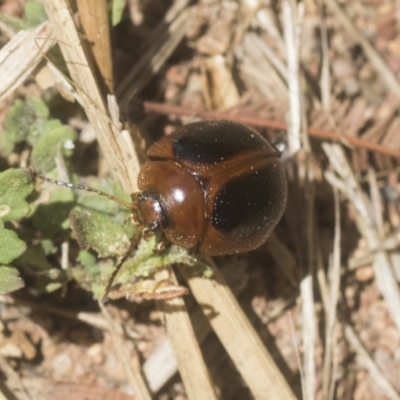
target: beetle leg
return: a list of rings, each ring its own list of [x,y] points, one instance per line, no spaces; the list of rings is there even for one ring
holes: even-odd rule
[[[110,277],[106,287],[105,292],[103,296],[103,300],[104,302],[107,298],[113,284],[115,278],[122,266],[131,255],[136,249],[143,235],[143,227],[139,227],[134,236],[128,249],[120,261],[115,268]]]

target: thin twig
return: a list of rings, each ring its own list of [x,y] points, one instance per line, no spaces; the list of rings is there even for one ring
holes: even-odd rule
[[[344,328],[345,336],[347,340],[360,357],[363,366],[368,370],[369,374],[374,380],[385,392],[386,396],[391,400],[400,400],[400,395],[396,391],[391,384],[377,366],[364,347],[351,326],[345,323]]]
[[[337,186],[339,190],[343,191],[348,198],[354,205],[356,212],[356,222],[361,234],[366,238],[370,249],[374,254],[374,259],[373,264],[375,275],[379,289],[387,303],[390,314],[398,329],[400,329],[400,292],[393,271],[390,259],[387,252],[384,247],[385,238],[381,236],[381,229],[378,229],[377,222],[371,202],[361,188],[350,166],[343,150],[340,145],[337,145],[324,143],[322,146],[329,160],[337,175],[335,179],[341,183]],[[335,180],[332,180],[330,174],[325,174],[326,178],[332,185],[336,185]]]
[[[298,53],[297,36],[295,30],[297,24],[294,17],[294,11],[289,1],[285,0],[282,3],[282,10],[284,29],[284,34],[286,46],[286,52],[288,76],[287,78],[289,90],[290,112],[290,117],[288,129],[288,137],[289,151],[292,156],[297,153],[301,146],[301,138],[300,134],[301,126],[301,113],[300,94],[299,71],[299,64]]]
[[[339,295],[340,285],[340,261],[341,257],[340,244],[341,240],[340,217],[340,209],[339,198],[337,190],[334,190],[335,210],[335,229],[333,255],[332,257],[329,274],[329,295],[326,312],[327,311],[326,320],[327,318],[325,336],[325,351],[323,373],[323,388],[324,398],[328,399],[332,397],[329,389],[333,387],[334,378],[332,374],[333,369],[332,367],[333,359],[335,352],[336,344],[334,339],[336,335],[336,331],[335,327],[336,323],[336,312]]]
[[[226,350],[255,398],[261,400],[267,400],[294,399],[295,397],[290,387],[277,367],[273,359],[263,344],[230,290],[221,274],[209,259],[208,263],[213,272],[213,279],[205,279],[192,275],[191,270],[185,268],[181,268],[182,273],[189,284],[192,292]]]
[[[282,5],[282,13],[287,60],[290,115],[288,130],[288,143],[289,153],[292,157],[292,166],[296,172],[292,177],[292,185],[296,186],[297,199],[305,208],[305,220],[301,221],[296,217],[294,228],[298,233],[305,230],[306,242],[300,237],[298,241],[298,254],[305,253],[300,258],[304,274],[300,287],[302,303],[302,312],[303,360],[304,382],[303,388],[307,400],[313,400],[315,396],[316,380],[315,357],[316,333],[316,324],[314,307],[313,286],[314,224],[314,208],[315,188],[313,182],[313,176],[310,161],[310,150],[308,137],[305,129],[306,125],[304,104],[300,81],[299,53],[301,8],[289,0],[283,0]],[[297,157],[301,149],[304,154],[303,158]]]
[[[128,354],[119,333],[120,329],[116,328],[116,323],[111,317],[107,309],[101,300],[97,302],[105,319],[107,320],[114,345],[115,350],[118,355],[118,359],[122,361],[123,366],[127,375],[129,383],[134,392],[136,398],[146,400],[151,400],[152,397],[141,373],[139,361],[137,353],[135,354]]]
[[[14,36],[0,51],[0,74],[1,78],[0,87],[0,102],[8,96],[21,85],[38,65],[45,55],[56,43],[53,33],[53,28],[49,22],[45,22],[33,30],[25,31],[21,31]]]
[[[254,126],[264,127],[272,129],[283,130],[287,130],[287,125],[285,122],[254,117],[238,114],[233,114],[228,112],[212,111],[200,111],[184,107],[174,106],[167,104],[148,102],[144,102],[143,107],[145,111],[166,114],[198,117],[206,119],[226,119]],[[314,127],[308,127],[307,130],[310,136],[326,140],[341,141],[345,140],[351,145],[371,151],[398,158],[400,158],[400,151],[365,140],[357,137],[353,137]]]
[[[176,297],[169,300],[157,302],[158,307],[164,312],[165,324],[167,329],[168,337],[170,341],[176,357],[179,370],[187,392],[188,398],[192,400],[208,400],[217,399],[212,382],[205,365],[203,362],[196,362],[196,360],[202,360],[202,355],[191,325],[184,301],[182,297]],[[177,284],[177,279],[173,276],[168,278]],[[158,274],[166,275],[168,271],[162,271]]]
[[[324,0],[329,7],[334,13],[338,21],[340,22],[351,37],[355,41],[361,46],[365,54],[378,73],[387,90],[394,95],[398,102],[400,102],[400,84],[397,78],[373,46],[369,42],[367,39],[360,34],[360,30],[356,28],[353,22],[342,7],[338,4],[336,0]]]

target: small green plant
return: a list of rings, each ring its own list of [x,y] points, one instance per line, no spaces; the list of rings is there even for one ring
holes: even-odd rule
[[[41,181],[35,177],[33,170],[38,171],[53,179],[57,179],[56,159],[61,160],[66,166],[73,182],[79,182],[79,178],[71,172],[70,161],[76,137],[75,131],[58,120],[48,118],[50,114],[45,103],[39,98],[30,95],[25,101],[17,100],[6,116],[4,130],[0,136],[0,155],[7,156],[18,150],[18,146],[32,146],[31,161],[33,169],[10,169],[0,174],[0,293],[8,293],[24,286],[24,281],[40,292],[51,292],[64,286],[73,279],[82,287],[93,292],[98,299],[103,296],[109,279],[118,261],[126,252],[137,227],[130,221],[130,211],[105,197],[83,191],[76,191]],[[165,252],[156,252],[157,239],[154,235],[151,239],[141,241],[133,256],[124,263],[115,280],[122,289],[139,278],[148,276],[157,270],[175,263],[194,264],[195,260],[184,250],[176,246],[170,246]],[[131,198],[114,182],[92,178],[89,182],[85,182],[126,202]],[[69,259],[68,265],[61,265],[60,246],[68,241],[71,249],[76,248],[78,242],[81,249],[69,252],[77,255],[76,259]],[[36,180],[38,191],[33,189]]]
[[[33,191],[32,177],[29,170],[17,169],[11,169],[0,174],[0,294],[12,292],[24,286],[24,283],[20,276],[18,269],[12,263],[25,252],[27,248],[26,243],[18,237],[17,233],[12,228],[11,221],[17,220],[26,217],[31,210],[25,198]]]

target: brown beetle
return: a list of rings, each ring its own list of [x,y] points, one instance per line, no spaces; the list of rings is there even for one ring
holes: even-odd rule
[[[224,120],[216,120],[189,124],[179,129],[174,133],[161,139],[151,146],[147,153],[150,159],[141,168],[138,179],[138,185],[141,192],[132,196],[139,223],[152,230],[162,230],[169,242],[206,255],[224,255],[250,251],[261,245],[282,216],[286,202],[286,178],[276,150],[257,132],[244,125]]]

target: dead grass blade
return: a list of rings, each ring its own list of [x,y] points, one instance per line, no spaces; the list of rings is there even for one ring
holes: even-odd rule
[[[0,51],[0,74],[1,78],[0,87],[0,102],[8,96],[22,84],[42,60],[47,51],[55,45],[56,43],[53,33],[53,28],[49,22],[46,22],[32,30],[26,31],[21,31],[14,36]]]
[[[335,229],[333,254],[331,260],[329,272],[329,296],[327,300],[326,315],[325,347],[323,381],[323,393],[325,399],[332,399],[333,397],[334,378],[333,373],[333,360],[335,353],[336,344],[335,340],[336,334],[336,313],[340,290],[340,263],[341,255],[340,244],[341,240],[340,217],[340,209],[339,198],[337,190],[334,190],[335,208]]]
[[[192,276],[189,270],[182,267],[180,270],[189,284],[192,292],[217,335],[255,398],[261,400],[296,399],[288,384],[277,367],[273,359],[265,347],[230,290],[221,274],[212,262],[208,262],[214,273],[212,279],[206,279],[196,276]]]
[[[362,236],[366,238],[370,249],[374,254],[374,260],[373,264],[375,275],[379,289],[387,303],[390,314],[398,329],[400,329],[400,291],[394,275],[390,259],[384,247],[384,237],[381,237],[380,230],[377,226],[377,222],[374,216],[374,209],[370,201],[360,187],[347,160],[343,150],[340,145],[331,145],[324,143],[323,148],[331,164],[337,175],[335,178],[326,173],[326,177],[329,182],[343,192],[353,204],[357,213],[356,222]]]
[[[194,333],[184,301],[182,297],[177,297],[170,300],[156,302],[158,306],[164,313],[165,323],[169,339],[175,354],[179,371],[184,382],[189,400],[213,399],[217,399],[211,379],[204,363],[196,362],[196,360],[202,360],[201,351]],[[177,284],[176,278],[172,276],[172,282]],[[166,271],[158,273],[164,275]]]
[[[156,28],[151,38],[145,47],[147,49],[124,80],[120,83],[116,89],[116,93],[120,100],[121,110],[125,110],[128,103],[135,94],[148,83],[151,78],[157,73],[181,41],[190,25],[194,17],[196,8],[192,7],[184,10],[178,14],[172,22],[166,20]]]
[[[118,355],[118,359],[122,362],[124,368],[130,385],[134,392],[136,398],[146,400],[151,400],[151,396],[140,370],[140,366],[137,354],[133,357],[126,350],[121,337],[116,323],[110,315],[107,309],[100,300],[98,303],[104,317],[107,321],[114,345],[115,350]]]
[[[300,284],[300,289],[302,301],[303,361],[304,378],[303,387],[307,400],[314,400],[316,385],[315,355],[316,337],[316,326],[313,291],[314,217],[314,210],[315,188],[313,182],[312,166],[310,162],[310,149],[307,135],[305,114],[300,77],[299,50],[300,37],[299,33],[301,16],[303,9],[289,1],[285,0],[282,4],[282,14],[284,29],[288,75],[290,114],[288,125],[288,146],[292,159],[292,173],[289,180],[296,193],[296,205],[292,202],[293,209],[298,208],[301,203],[305,208],[305,220],[301,221],[296,217],[292,220],[294,232],[304,231],[306,240],[305,244],[302,237],[298,239],[298,253],[304,252],[300,263],[305,273]]]
[[[384,375],[376,365],[360,341],[353,329],[350,325],[344,324],[345,332],[345,336],[348,341],[352,347],[357,353],[360,357],[362,363],[364,367],[368,370],[370,375],[380,387],[384,390],[387,397],[391,400],[399,400],[400,396],[399,395]]]
[[[18,396],[18,399],[25,400],[31,400],[31,398],[24,386],[19,373],[14,370],[10,365],[9,361],[0,355],[0,369],[5,376],[7,380],[7,388],[12,391],[12,393]],[[1,395],[5,396],[3,393]]]
[[[336,0],[324,0],[330,9],[334,12],[335,16],[345,29],[354,41],[358,43],[362,48],[365,54],[377,71],[381,79],[388,91],[394,95],[398,102],[400,102],[400,84],[397,78],[387,65],[379,54],[366,38],[361,35],[359,30],[355,26],[353,22],[342,7],[338,4]]]
[[[90,49],[97,66],[96,70],[99,74],[98,81],[104,88],[103,92],[109,93],[113,93],[113,85],[112,66],[111,51],[110,30],[108,14],[108,6],[106,0],[77,0],[77,4],[79,12],[79,16],[82,24],[86,39],[90,45]]]
[[[79,34],[77,31],[69,4],[66,0],[56,0],[52,1],[46,0],[45,5],[49,18],[53,25],[56,35],[59,44],[73,81],[81,100],[89,120],[97,136],[101,148],[115,179],[121,181],[125,190],[129,192],[129,174],[123,162],[124,158],[124,149],[119,148],[116,137],[121,134],[116,126],[112,123],[102,95],[93,73],[93,66],[87,58],[85,50]]]
[[[320,79],[321,95],[322,105],[325,110],[330,110],[331,104],[331,85],[330,68],[329,51],[328,36],[325,18],[323,13],[322,0],[317,0],[318,5],[320,17],[321,39],[321,72]]]
[[[301,136],[300,138],[301,123],[300,87],[299,76],[299,64],[298,51],[299,47],[297,42],[298,36],[295,32],[297,25],[294,16],[294,11],[289,1],[285,0],[282,4],[282,9],[284,28],[284,34],[286,47],[287,67],[288,74],[287,75],[289,91],[290,113],[290,119],[288,125],[288,142],[290,154],[292,155],[296,154],[301,147]]]

